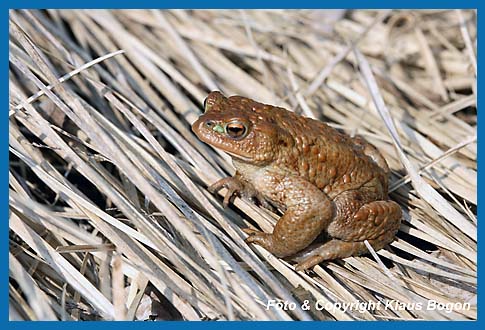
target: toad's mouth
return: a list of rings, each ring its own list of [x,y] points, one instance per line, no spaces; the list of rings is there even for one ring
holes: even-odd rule
[[[222,150],[227,153],[232,157],[245,162],[251,162],[252,160],[252,158],[248,157],[238,154],[232,152],[224,149],[223,148],[219,148]]]

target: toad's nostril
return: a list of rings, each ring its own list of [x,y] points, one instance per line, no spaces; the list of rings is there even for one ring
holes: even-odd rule
[[[205,122],[205,126],[208,128],[212,128],[215,124],[215,122],[211,120],[209,120]]]

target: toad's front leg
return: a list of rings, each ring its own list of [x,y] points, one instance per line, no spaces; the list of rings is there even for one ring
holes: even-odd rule
[[[280,177],[275,175],[266,177],[264,183],[267,190],[269,186],[273,195],[272,199],[286,206],[286,211],[277,223],[272,234],[254,231],[247,231],[250,235],[245,242],[258,244],[279,257],[284,257],[292,255],[300,251],[309,245],[328,225],[334,216],[334,207],[332,202],[325,194],[312,184],[299,177]]]
[[[243,179],[237,171],[234,177],[227,177],[220,180],[208,187],[208,192],[214,193],[218,191],[223,188],[227,188],[227,192],[224,197],[223,203],[224,207],[227,207],[232,197],[238,194],[242,197],[248,198],[256,201],[262,206],[266,208],[270,209],[270,205],[266,200],[261,193],[256,190],[253,185]]]

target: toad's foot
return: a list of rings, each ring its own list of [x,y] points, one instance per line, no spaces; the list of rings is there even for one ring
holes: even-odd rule
[[[263,232],[260,231],[255,229],[249,228],[245,228],[241,230],[246,233],[246,234],[250,236],[255,235]]]
[[[260,193],[249,183],[243,181],[238,178],[238,176],[234,177],[227,177],[220,180],[208,187],[208,192],[214,193],[218,191],[223,188],[225,188],[228,190],[224,197],[223,203],[224,207],[227,207],[232,197],[236,195],[247,198],[255,201],[264,208],[271,209],[270,205],[264,196]]]
[[[296,271],[300,271],[308,269],[324,261],[345,258],[354,255],[365,253],[367,249],[364,242],[347,242],[337,239],[332,239],[317,247],[313,246],[300,253],[292,259],[298,262],[297,266],[295,268]]]
[[[274,250],[273,249],[272,235],[268,233],[265,233],[254,229],[248,228],[243,229],[244,232],[250,236],[244,241],[247,243],[255,243],[261,246],[270,251]]]
[[[227,207],[232,197],[240,192],[244,187],[240,180],[236,179],[232,177],[227,177],[220,180],[208,187],[208,191],[211,193],[215,193],[224,188],[228,189],[224,197],[223,203],[224,207]]]

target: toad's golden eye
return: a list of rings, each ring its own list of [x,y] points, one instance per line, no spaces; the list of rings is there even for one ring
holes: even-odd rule
[[[234,139],[238,139],[242,138],[246,135],[247,131],[247,128],[244,123],[243,123],[239,121],[233,121],[228,123],[225,127],[225,131],[228,136]]]

